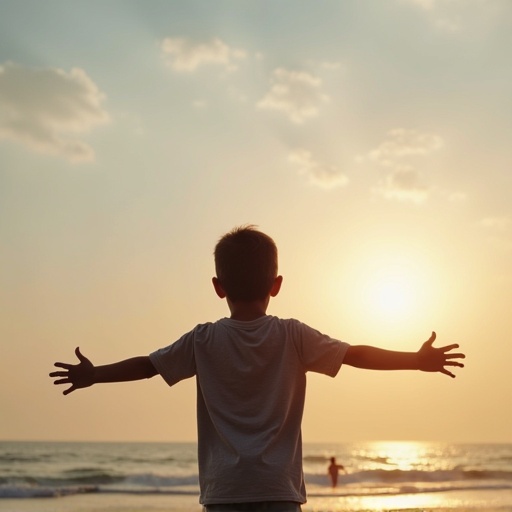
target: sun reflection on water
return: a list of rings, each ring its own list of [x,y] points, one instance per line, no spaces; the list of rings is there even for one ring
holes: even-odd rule
[[[391,468],[404,471],[419,470],[429,467],[429,458],[425,444],[417,442],[400,442],[396,441],[390,442],[377,442],[372,445],[375,451],[376,460],[380,460]]]
[[[470,509],[484,509],[488,512],[512,511],[512,490],[507,476],[510,472],[510,448],[501,446],[468,445],[440,442],[385,441],[356,443],[337,448],[330,447],[324,454],[321,467],[316,471],[312,466],[308,466],[308,501],[303,508],[304,512],[387,512],[391,511],[412,512],[466,512]],[[326,489],[326,480],[321,478],[327,456],[335,453],[346,466],[348,472],[341,474],[338,488]],[[308,459],[308,464],[318,462]]]
[[[308,504],[303,507],[304,512],[314,511],[312,512],[329,511],[335,512],[362,511],[413,511],[436,510],[441,511],[460,506],[461,502],[455,499],[449,499],[445,493],[440,494],[411,494],[387,496],[358,496],[310,500]]]

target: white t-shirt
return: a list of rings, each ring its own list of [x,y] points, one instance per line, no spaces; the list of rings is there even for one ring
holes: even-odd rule
[[[297,320],[264,316],[252,321],[238,321],[226,318],[213,323],[201,324],[169,346],[150,354],[150,358],[156,369],[170,386],[186,378],[196,376],[199,474],[202,504],[233,503],[264,501],[294,501],[304,504],[306,497],[302,467],[301,425],[306,389],[306,372],[311,371],[334,377],[339,370],[349,345],[322,334]]]

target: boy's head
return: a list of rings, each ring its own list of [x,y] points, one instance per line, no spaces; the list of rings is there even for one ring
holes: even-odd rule
[[[255,226],[248,225],[235,228],[223,236],[216,245],[214,253],[217,278],[228,298],[234,302],[248,302],[265,299],[269,296],[276,280],[278,263],[277,248],[273,240],[267,235],[257,230]]]

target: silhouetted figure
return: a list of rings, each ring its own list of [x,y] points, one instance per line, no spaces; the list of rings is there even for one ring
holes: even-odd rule
[[[337,485],[339,470],[343,470],[346,474],[346,471],[343,465],[339,464],[336,463],[336,461],[335,457],[331,457],[330,461],[330,465],[328,467],[328,473],[330,477],[332,486],[334,489]]]
[[[305,399],[307,372],[313,372],[335,377],[342,365],[377,370],[417,370],[442,373],[454,377],[450,369],[464,366],[457,360],[465,355],[452,352],[458,344],[434,348],[435,332],[417,351],[401,352],[365,345],[352,345],[326,335],[292,318],[284,319],[266,314],[269,301],[279,293],[283,277],[278,275],[277,247],[270,237],[251,226],[241,226],[224,235],[216,245],[214,255],[216,275],[212,280],[216,295],[227,302],[231,317],[198,325],[174,342],[151,353],[103,365],[95,365],[76,348],[77,364],[55,362],[58,371],[50,373],[57,385],[67,385],[63,392],[65,396],[77,390],[101,383],[143,380],[159,374],[169,386],[194,376],[197,384],[197,411],[200,500],[205,512],[231,511],[300,512],[306,496],[302,465],[301,423]],[[77,411],[76,422],[88,420],[83,412]],[[180,312],[169,310],[169,321]],[[180,418],[180,410],[167,417]],[[313,276],[317,269],[309,269]],[[177,251],[184,248],[176,244]]]

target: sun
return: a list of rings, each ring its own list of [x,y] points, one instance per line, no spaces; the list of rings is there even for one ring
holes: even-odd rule
[[[396,317],[404,315],[414,307],[415,298],[413,281],[412,276],[408,275],[399,269],[388,269],[383,275],[377,276],[374,282],[369,288],[369,292],[368,301],[373,310],[377,311],[384,315]]]
[[[430,321],[438,314],[439,300],[437,296],[442,284],[441,270],[435,266],[428,252],[419,247],[393,241],[384,241],[372,240],[361,245],[360,249],[349,254],[341,266],[334,267],[331,291],[334,305],[342,311],[345,319],[358,333],[363,332],[371,336],[393,336],[394,340],[411,332],[423,328],[427,324],[427,329],[431,329]]]
[[[358,308],[360,312],[378,322],[383,324],[398,323],[407,324],[425,310],[430,288],[429,280],[426,270],[417,259],[411,258],[404,254],[400,257],[396,255],[382,254],[360,267],[358,283],[359,295]]]

